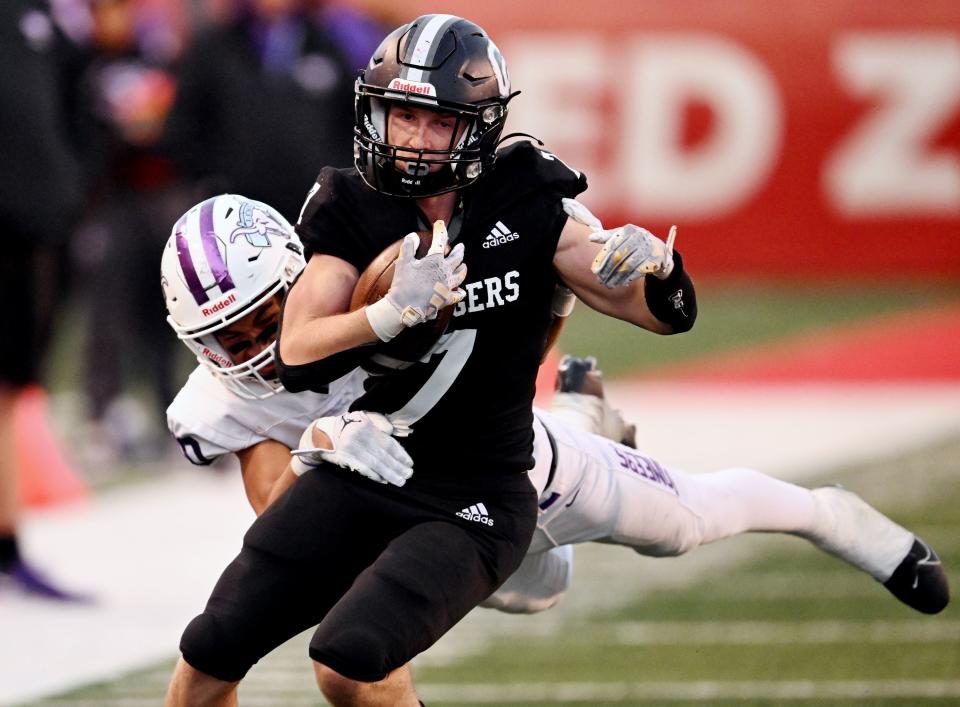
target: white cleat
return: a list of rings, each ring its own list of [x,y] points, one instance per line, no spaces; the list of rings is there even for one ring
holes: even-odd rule
[[[811,490],[817,504],[816,531],[803,535],[823,550],[841,558],[873,576],[902,602],[923,613],[934,614],[942,610],[949,601],[949,586],[938,557],[929,546],[909,531],[892,521],[853,493],[836,485]]]

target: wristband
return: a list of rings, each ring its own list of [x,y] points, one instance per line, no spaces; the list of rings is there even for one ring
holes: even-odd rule
[[[644,294],[647,305],[652,314],[660,321],[671,326],[674,334],[688,331],[692,328],[697,316],[697,303],[693,282],[684,269],[682,258],[678,252],[673,251],[674,267],[670,275],[664,279],[658,279],[654,274],[645,275]]]
[[[386,296],[376,302],[365,307],[364,312],[371,327],[381,341],[388,342],[397,336],[404,328],[402,314]]]

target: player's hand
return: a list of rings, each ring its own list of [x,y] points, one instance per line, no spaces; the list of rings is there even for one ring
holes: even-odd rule
[[[649,274],[661,279],[667,278],[674,268],[673,245],[677,228],[672,226],[666,244],[647,230],[632,224],[628,224],[615,229],[595,231],[590,237],[591,242],[602,243],[603,247],[594,259],[591,268],[602,284],[611,289],[631,283],[640,277]]]
[[[317,418],[303,433],[298,449],[292,451],[291,465],[294,472],[299,475],[325,461],[353,470],[370,479],[379,483],[402,486],[413,473],[413,462],[405,450],[392,435],[393,427],[386,417],[377,413],[357,411],[338,416]],[[312,435],[315,427],[325,433],[331,441],[332,449],[318,448]]]
[[[419,245],[419,237],[413,232],[404,238],[396,264],[391,286],[384,298],[366,308],[366,313],[371,326],[382,341],[390,341],[406,327],[410,327],[436,318],[440,310],[463,299],[465,292],[459,288],[466,276],[466,266],[463,262],[464,248],[462,243],[455,246],[447,253],[447,233],[442,221],[434,223],[432,246],[423,258],[416,258],[416,251]]]

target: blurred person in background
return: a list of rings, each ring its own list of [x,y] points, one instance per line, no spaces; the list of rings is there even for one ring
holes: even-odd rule
[[[167,235],[167,226],[187,205],[171,161],[157,150],[164,120],[172,104],[175,87],[172,68],[182,42],[170,10],[133,0],[90,0],[91,27],[83,68],[76,85],[76,124],[82,146],[86,176],[93,189],[86,220],[78,230],[72,249],[77,285],[86,302],[84,389],[88,424],[84,432],[84,452],[94,462],[151,459],[167,442],[160,423],[163,411],[174,397],[178,347],[162,324],[163,306],[152,283],[156,257]],[[144,385],[146,395],[131,393],[136,384]]]
[[[28,388],[38,386],[55,316],[62,305],[67,241],[84,200],[80,166],[64,115],[64,72],[71,47],[53,20],[48,4],[35,0],[5,0],[0,3],[0,151],[0,219],[5,227],[3,256],[0,260],[0,292],[3,298],[2,327],[6,340],[0,349],[0,591],[13,587],[30,595],[62,600],[81,599],[45,578],[21,555],[17,533],[20,475],[27,472],[21,465],[15,419],[16,401]]]
[[[179,168],[195,183],[194,202],[220,192],[236,192],[271,205],[290,221],[295,220],[303,201],[304,185],[310,185],[323,165],[349,166],[352,162],[353,79],[381,38],[384,28],[355,11],[313,0],[237,0],[230,12],[198,33],[181,62],[175,101],[167,123],[164,141]]]

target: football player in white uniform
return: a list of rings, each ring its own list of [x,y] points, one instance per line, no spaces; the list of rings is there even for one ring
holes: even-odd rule
[[[906,604],[924,613],[939,613],[949,600],[947,581],[936,555],[922,540],[876,511],[853,493],[831,486],[809,490],[742,467],[695,475],[666,468],[626,443],[632,432],[603,399],[595,364],[575,359],[561,364],[561,382],[551,413],[535,409],[535,462],[529,478],[539,493],[539,522],[526,558],[517,571],[481,605],[513,613],[533,613],[553,606],[568,588],[572,577],[572,544],[591,541],[628,546],[647,556],[675,556],[710,542],[745,532],[777,532],[797,534],[873,576]],[[301,244],[290,225],[269,206],[234,195],[222,195],[193,206],[175,225],[162,257],[162,282],[171,327],[196,355],[199,364],[168,410],[168,424],[190,462],[203,465],[228,452],[238,455],[248,499],[258,514],[299,476],[324,459],[354,470],[377,482],[402,485],[413,471],[409,458],[389,433],[390,424],[374,413],[344,412],[360,392],[364,375],[358,370],[332,383],[327,393],[289,393],[275,380],[274,359],[281,299],[304,266]],[[558,316],[570,313],[562,300],[556,308]]]
[[[270,206],[236,195],[221,195],[194,206],[176,222],[162,255],[161,284],[168,312],[168,323],[197,358],[199,364],[167,410],[168,425],[187,458],[194,464],[207,465],[226,453],[238,455],[247,497],[257,514],[265,510],[272,486],[288,463],[304,428],[318,416],[341,413],[361,392],[363,373],[356,371],[331,384],[328,394],[308,392],[296,395],[285,392],[275,376],[274,352],[282,297],[305,265],[302,246],[289,223]]]

